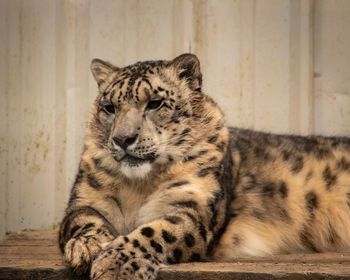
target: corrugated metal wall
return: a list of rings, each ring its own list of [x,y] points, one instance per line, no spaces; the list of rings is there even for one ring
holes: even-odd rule
[[[346,0],[179,0],[59,0],[55,1],[33,0],[0,0],[0,90],[0,231],[52,226],[61,219],[79,159],[84,131],[84,125],[91,103],[96,93],[96,87],[89,71],[90,60],[95,57],[106,59],[120,66],[146,59],[170,59],[184,52],[197,53],[202,63],[205,91],[214,97],[226,112],[228,124],[276,132],[339,134],[349,134],[350,130],[350,1]]]

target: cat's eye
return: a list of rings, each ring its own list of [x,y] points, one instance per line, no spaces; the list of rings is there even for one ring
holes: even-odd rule
[[[153,100],[149,101],[147,105],[146,110],[154,110],[160,108],[163,104],[163,99],[159,99],[157,100]]]
[[[103,111],[107,113],[108,114],[113,114],[115,113],[115,109],[114,105],[110,104],[108,105],[106,105],[102,107]]]

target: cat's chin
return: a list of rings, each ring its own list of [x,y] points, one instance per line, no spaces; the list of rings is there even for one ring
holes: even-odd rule
[[[152,168],[151,162],[147,161],[131,162],[127,161],[123,161],[121,162],[120,163],[120,172],[126,177],[130,179],[142,179],[146,177],[150,172]]]

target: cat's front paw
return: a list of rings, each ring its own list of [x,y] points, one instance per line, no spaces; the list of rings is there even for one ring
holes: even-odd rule
[[[101,248],[96,240],[93,239],[93,238],[80,237],[76,238],[71,238],[65,246],[64,253],[64,257],[65,261],[68,265],[72,267],[77,274],[81,274],[87,272],[91,265],[93,258],[100,252]]]
[[[91,279],[96,280],[116,279],[121,280],[145,280],[147,279],[152,280],[156,278],[160,262],[156,257],[152,255],[142,246],[136,247],[128,241],[126,237],[122,237],[117,239],[107,246],[93,262],[91,270]]]

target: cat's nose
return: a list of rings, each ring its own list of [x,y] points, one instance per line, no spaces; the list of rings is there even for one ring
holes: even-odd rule
[[[138,136],[137,132],[136,134],[124,135],[115,135],[113,138],[113,143],[119,146],[123,149],[125,150],[126,149],[131,145],[135,143],[138,137]]]

